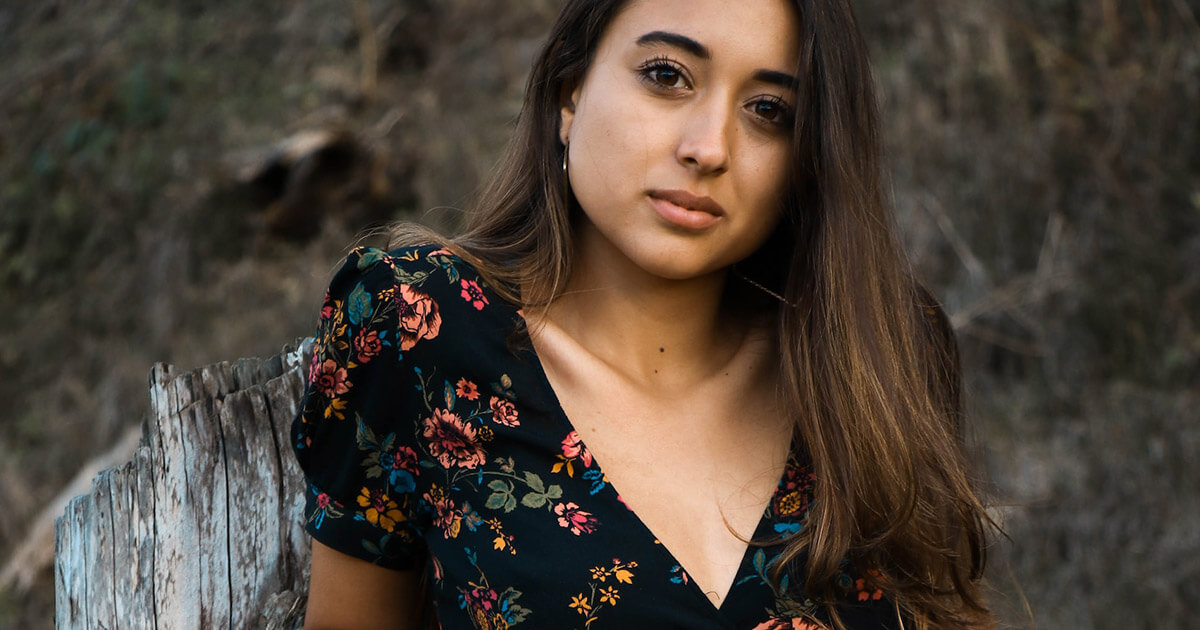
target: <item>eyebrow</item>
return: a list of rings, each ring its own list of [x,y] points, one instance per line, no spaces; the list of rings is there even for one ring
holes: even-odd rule
[[[711,54],[708,48],[702,44],[684,35],[661,31],[654,31],[641,36],[637,41],[638,46],[648,47],[657,44],[665,44],[682,49],[695,56],[706,60],[711,59]]]
[[[649,47],[659,43],[681,49],[688,53],[701,59],[708,60],[712,58],[711,51],[701,43],[689,37],[680,34],[663,31],[655,31],[645,34],[638,38],[637,45],[643,47]],[[779,71],[760,69],[753,74],[753,79],[760,82],[776,85],[791,90],[795,90],[798,82],[794,76]]]
[[[797,89],[798,82],[796,78],[791,75],[782,72],[767,70],[758,70],[753,74],[753,79],[760,82],[777,85],[786,89],[793,90]]]

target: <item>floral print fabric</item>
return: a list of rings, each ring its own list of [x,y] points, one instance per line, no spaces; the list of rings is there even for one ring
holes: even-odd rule
[[[318,541],[336,550],[393,569],[427,571],[433,608],[443,629],[487,628],[824,628],[826,611],[796,594],[803,567],[790,571],[776,584],[771,575],[785,539],[801,531],[812,499],[813,476],[799,452],[791,459],[724,603],[716,608],[669,552],[626,506],[562,411],[532,348],[513,342],[522,322],[520,312],[493,293],[472,267],[446,249],[428,246],[393,250],[355,249],[332,281],[321,310],[305,395],[292,431],[293,448],[308,480],[305,529]],[[870,585],[870,576],[843,576],[846,605],[838,611],[849,627],[878,628],[895,626],[895,609]]]

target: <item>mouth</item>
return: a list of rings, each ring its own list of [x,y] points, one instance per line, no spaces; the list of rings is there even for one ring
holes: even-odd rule
[[[708,196],[698,196],[683,190],[653,190],[648,193],[651,198],[668,202],[690,212],[699,212],[718,217],[724,216],[725,212],[721,205]]]
[[[713,198],[698,196],[683,190],[653,190],[648,193],[650,203],[661,219],[678,229],[690,232],[703,232],[722,221],[725,214],[724,210]]]

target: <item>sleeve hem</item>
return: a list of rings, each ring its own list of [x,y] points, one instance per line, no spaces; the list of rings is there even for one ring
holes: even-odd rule
[[[401,571],[414,570],[423,565],[425,553],[413,527],[405,520],[393,521],[385,516],[376,516],[376,523],[371,523],[366,516],[373,510],[360,510],[357,504],[344,504],[307,482],[304,530],[315,540],[338,552],[363,560],[384,568]]]

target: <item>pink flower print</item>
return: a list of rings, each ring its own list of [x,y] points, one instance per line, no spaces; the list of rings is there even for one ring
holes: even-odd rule
[[[429,441],[429,452],[447,469],[454,467],[475,469],[486,461],[486,454],[478,442],[476,429],[452,412],[439,409],[435,409],[431,417],[424,419],[422,435]]]
[[[561,447],[564,456],[568,459],[580,458],[585,467],[590,467],[593,461],[591,453],[583,443],[576,430],[572,430],[562,441]]]
[[[347,379],[347,371],[331,359],[327,359],[321,364],[320,372],[313,381],[314,386],[325,396],[330,398],[347,393],[352,385]]]
[[[477,310],[481,310],[489,303],[481,288],[475,281],[461,280],[460,285],[462,289],[461,293],[461,297],[468,302]]]
[[[308,383],[312,384],[316,384],[321,374],[322,363],[320,358],[321,352],[314,352],[310,364],[308,372]]]
[[[809,622],[800,618],[787,619],[776,617],[772,618],[759,624],[752,629],[755,630],[826,630],[825,626]]]
[[[439,334],[441,320],[438,305],[432,298],[408,285],[401,284],[395,298],[398,311],[400,350],[407,351],[422,339],[433,339]]]
[[[373,330],[369,332],[363,328],[354,339],[354,345],[359,362],[364,363],[368,362],[379,353],[382,347],[382,342],[378,336],[378,332]]]
[[[558,517],[558,522],[561,527],[568,528],[576,537],[582,533],[592,533],[596,531],[599,521],[591,513],[581,510],[577,504],[573,502],[559,503],[554,506],[554,512]]]
[[[510,401],[492,395],[489,405],[493,413],[493,420],[498,423],[508,427],[519,427],[518,414],[514,404]]]

